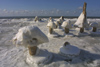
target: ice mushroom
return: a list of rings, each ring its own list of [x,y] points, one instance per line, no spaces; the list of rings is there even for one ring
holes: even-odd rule
[[[49,33],[52,34],[53,33],[53,29],[57,27],[56,26],[55,23],[51,20],[50,20],[47,25],[48,28],[49,26]]]
[[[34,20],[36,22],[37,21],[41,21],[40,17],[39,19],[38,16],[36,16]]]
[[[48,22],[47,26],[49,29],[48,37],[52,38],[57,37],[59,36],[58,32],[55,30],[57,30],[56,27],[56,23],[55,25],[54,20],[53,22],[52,20]]]
[[[49,21],[53,21],[52,17],[49,17],[48,23]]]
[[[48,38],[46,36],[38,27],[34,26],[25,26],[27,27],[20,28],[18,32],[14,38],[13,39],[13,40],[16,45],[28,47],[30,49],[32,47],[36,47],[40,44],[47,42],[48,42]]]
[[[60,26],[63,22],[64,20],[64,17],[62,16],[57,20],[59,23]]]
[[[27,62],[29,63],[33,63],[31,64],[36,63],[42,62],[40,63],[45,62],[47,62],[44,60],[49,59],[51,58],[47,57],[52,55],[47,51],[45,50],[40,50],[37,46],[40,44],[48,42],[48,38],[47,37],[38,27],[34,26],[25,26],[27,27],[20,28],[17,34],[16,35],[13,39],[13,41],[16,45],[23,46],[27,47],[29,50],[27,58]],[[33,58],[41,58],[37,60],[36,60]],[[43,54],[44,58],[41,57]]]
[[[64,17],[62,15],[59,19],[63,20],[64,22]]]
[[[73,27],[71,25],[71,24],[70,20],[66,20],[68,21],[64,21],[61,26],[63,27],[66,34],[70,33],[69,32],[69,28]]]
[[[83,10],[83,11],[78,18],[74,25],[74,27],[76,27],[80,28],[80,33],[83,33],[84,32],[84,28],[89,28],[89,25],[87,21],[87,15],[86,17],[87,13],[86,15],[86,9],[87,3],[84,3]]]
[[[92,32],[97,32],[98,23],[96,22],[92,22],[94,23],[90,23],[90,27],[94,27],[93,28]]]
[[[61,24],[63,23],[64,19],[64,17],[62,16],[54,23],[56,23],[58,28],[61,29]]]
[[[56,30],[59,24],[57,21],[54,21],[54,22],[56,26]]]
[[[69,42],[65,42],[63,46],[60,47],[60,55],[62,55],[62,56],[71,58],[79,55],[80,53],[80,49],[77,47],[72,45],[71,46]]]

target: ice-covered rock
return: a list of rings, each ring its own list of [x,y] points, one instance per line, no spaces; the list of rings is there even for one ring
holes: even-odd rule
[[[60,47],[60,55],[67,57],[71,57],[69,58],[77,56],[80,54],[80,49],[79,48],[69,44],[68,42],[65,42],[63,46]]]

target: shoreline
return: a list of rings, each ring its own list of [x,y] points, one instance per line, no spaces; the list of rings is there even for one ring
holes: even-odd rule
[[[0,19],[14,19],[27,18],[35,18],[35,16],[7,16],[5,17],[0,17]],[[47,18],[51,17],[54,18],[58,18],[62,16],[38,16],[40,18]],[[65,18],[72,18],[70,19],[74,18],[78,18],[78,16],[63,16]],[[88,18],[92,18],[90,19],[95,18],[96,18],[100,19],[100,17],[96,17],[95,15],[95,17],[91,16],[86,17]]]

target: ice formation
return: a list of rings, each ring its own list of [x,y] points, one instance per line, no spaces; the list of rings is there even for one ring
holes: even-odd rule
[[[80,49],[72,45],[71,45],[67,42],[65,42],[63,46],[60,47],[60,53],[62,56],[69,57],[74,57],[79,55],[80,53]]]
[[[86,28],[90,27],[89,26],[87,22],[87,18],[86,20],[84,13],[83,15],[83,11],[80,16],[78,18],[74,25],[75,27],[84,28],[82,27]]]
[[[26,62],[33,65],[36,64],[45,64],[52,60],[52,56],[53,57],[51,53],[50,53],[46,50],[42,50],[37,47],[37,45],[47,42],[48,42],[48,38],[47,37],[38,27],[34,26],[28,26],[24,27],[20,29],[19,30],[17,34],[16,35],[13,40],[15,43],[16,44],[25,46],[29,48],[29,53],[28,51]]]
[[[64,22],[64,17],[62,15],[59,19],[63,20]]]
[[[90,23],[90,27],[96,27],[97,28],[98,27],[98,23],[96,22],[92,22],[94,23]]]
[[[62,31],[63,30],[61,26],[64,20],[65,19],[61,16],[60,18],[55,21],[54,22],[56,26],[55,31]]]
[[[28,54],[27,53],[27,57],[26,62],[30,64],[31,66],[34,65],[45,64],[50,63],[51,59],[52,61],[53,55],[51,53],[46,50],[43,50],[39,49],[38,51],[37,49],[37,54],[34,56],[32,56]]]
[[[56,27],[55,23],[51,20],[51,21],[48,22],[47,27],[49,27],[49,30],[48,37],[52,37],[51,38],[59,36],[56,34],[54,34],[54,30]]]
[[[98,23],[96,22],[92,22],[94,23],[90,23],[90,27],[92,27],[92,32],[91,30],[90,35],[100,35],[100,33],[97,28],[99,27]]]
[[[84,32],[84,28],[89,28],[89,25],[87,21],[86,11],[86,7],[87,3],[84,3],[83,10],[83,11],[78,18],[74,25],[74,27],[80,28],[80,33],[83,33]]]
[[[53,61],[49,64],[43,65],[43,66],[41,65],[37,67],[99,67],[100,67],[100,38],[99,36],[94,37],[90,36],[84,36],[86,37],[82,36],[84,37],[78,37],[66,38],[62,37],[58,38],[49,39],[49,42],[47,43],[42,44],[38,46],[40,48],[38,49],[37,50],[36,55],[38,56],[39,53],[39,56],[42,55],[42,56],[46,54],[47,55],[52,55],[52,54],[47,54],[47,52],[50,53],[47,51],[53,52],[53,55],[54,56]],[[3,20],[7,20],[3,22],[2,20],[4,19],[0,19],[0,67],[36,67],[34,64],[34,66],[26,63],[26,58],[30,58],[30,56],[28,52],[29,51],[24,51],[27,50],[23,47],[17,47],[17,48],[10,42],[9,41],[15,34],[16,32],[17,34],[19,27],[20,29],[20,25],[26,26],[31,25],[33,25],[28,22],[28,21],[24,23],[23,24],[21,19],[5,19]],[[61,44],[66,41],[66,40],[71,43],[71,45],[79,47],[81,51],[79,55],[79,56],[76,57],[71,60],[73,61],[68,62],[66,59],[67,57],[60,56],[58,53],[59,49],[60,46],[64,44]],[[48,31],[47,26],[46,28],[48,18],[44,18],[44,23],[35,23],[34,21],[34,25],[36,25],[46,34],[48,34]],[[88,21],[93,22],[98,22],[98,26],[99,26],[97,31],[99,31],[100,27],[100,19],[96,18],[88,18]],[[78,19],[76,18],[71,18],[70,20],[72,24],[72,20],[74,22]],[[41,49],[48,49],[48,51],[42,50],[38,50]],[[74,34],[78,32],[74,31],[69,31],[71,32],[75,33]],[[39,59],[35,58],[33,59],[31,60],[35,61],[34,59],[37,59],[36,63],[38,60]],[[43,62],[48,62],[49,59],[45,59],[48,60]],[[67,20],[70,18],[65,18],[65,20]],[[33,18],[30,20],[33,21]],[[57,18],[58,19],[53,19],[55,20],[59,19]],[[41,54],[42,52],[44,54]],[[28,57],[26,55],[27,53]],[[38,62],[41,63],[41,62],[42,61]],[[35,54],[34,56],[36,57]],[[32,55],[31,58],[33,57]],[[96,31],[95,33],[97,33]],[[49,56],[51,57],[53,56],[51,56]],[[44,58],[43,56],[42,58]],[[24,22],[24,19],[23,20]]]
[[[74,35],[71,33],[69,33],[70,28],[72,27],[72,22],[71,24],[70,20],[66,20],[68,21],[64,21],[61,26],[64,28],[65,33],[65,37],[72,37]]]
[[[48,22],[53,21],[52,17],[50,17],[48,21]]]
[[[13,41],[16,45],[20,45],[21,46],[22,45],[22,46],[35,46],[45,42],[48,42],[48,39],[45,34],[37,27],[36,26],[27,26],[19,29],[18,33],[16,34],[16,36],[13,38]],[[35,39],[37,39],[37,41]],[[37,42],[38,41],[38,42]]]
[[[54,22],[56,26],[56,30],[58,27],[59,23],[56,21],[54,21]]]
[[[69,21],[71,20],[66,20],[68,21],[64,21],[61,26],[64,28],[71,28],[72,26],[71,22]]]
[[[53,29],[55,29],[56,28],[55,23],[51,20],[50,20],[47,25],[47,27],[49,27]]]
[[[36,16],[34,20],[36,22],[37,21],[41,21],[41,19]]]
[[[57,21],[59,24],[60,26],[63,22],[63,20],[62,19],[58,19]]]

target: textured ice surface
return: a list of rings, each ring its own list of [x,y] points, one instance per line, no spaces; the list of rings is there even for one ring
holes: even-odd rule
[[[65,46],[61,46],[60,50],[60,54],[63,56],[68,57],[72,57],[76,56],[80,54],[80,49],[72,45],[67,45]]]
[[[53,55],[49,52],[47,50],[43,50],[42,48],[42,50],[40,49],[36,50],[39,52],[35,54],[37,55],[32,56],[28,54],[30,53],[27,52],[27,57],[26,62],[31,65],[37,65],[50,63],[52,61]]]
[[[78,37],[77,36],[69,38],[65,37],[61,37],[55,38],[54,39],[50,38],[48,43],[45,43],[38,46],[42,49],[46,49],[50,52],[53,53],[54,57],[52,62],[46,65],[41,65],[37,66],[38,67],[99,67],[100,65],[100,36],[88,36],[90,35],[86,36]],[[33,21],[33,23],[30,23],[33,19],[26,22],[22,22],[27,20],[21,19],[0,19],[0,67],[36,67],[36,66],[31,66],[26,63],[26,53],[27,49],[23,47],[17,47],[10,42],[10,41],[15,35],[18,31],[19,28],[30,25],[38,26],[47,36],[48,32],[48,28],[46,27],[47,23],[47,18],[46,20],[44,17],[43,22],[41,22],[37,23]],[[59,55],[59,51],[60,47],[61,46],[67,41],[71,44],[81,49],[81,52],[79,56],[75,58],[71,59],[66,57],[66,58],[63,57]],[[95,22],[94,21],[99,23],[99,28],[100,26],[100,19],[87,19],[91,21],[91,22]],[[74,30],[76,29],[71,29],[70,32],[74,34],[75,33],[76,33],[78,32]],[[70,19],[70,21],[74,23],[77,19],[76,18],[74,19]],[[57,20],[57,19],[58,18],[54,19]],[[68,18],[64,19],[67,20],[67,19]]]

